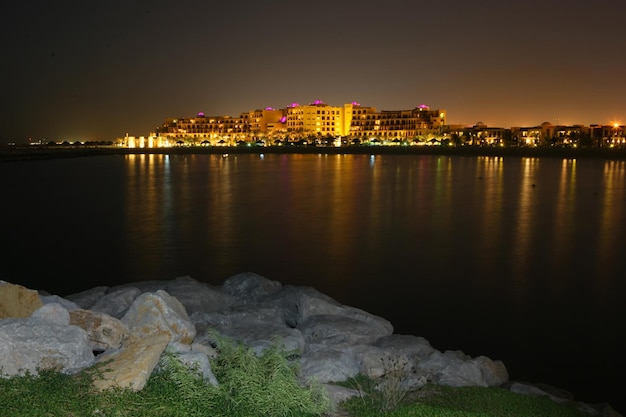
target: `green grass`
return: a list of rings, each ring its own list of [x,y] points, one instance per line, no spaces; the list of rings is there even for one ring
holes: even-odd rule
[[[95,392],[91,382],[97,371],[92,369],[73,376],[53,371],[41,371],[38,376],[29,375],[0,380],[0,417],[183,417],[261,417],[296,417],[329,416],[328,400],[318,384],[303,388],[297,381],[295,369],[286,352],[274,347],[258,357],[247,347],[222,339],[218,344],[219,359],[212,362],[213,371],[221,384],[217,387],[205,383],[195,370],[185,367],[171,355],[163,355],[159,372],[155,373],[142,391],[118,390]],[[374,389],[374,382],[363,377],[348,380],[344,385],[359,389],[365,396],[361,398],[354,398],[340,405],[340,414],[355,417],[411,417],[415,416],[436,417],[579,417],[586,416],[571,405],[560,405],[548,399],[515,394],[500,388],[461,387],[457,388],[429,385],[405,396],[397,407],[387,411],[384,394]]]
[[[398,407],[390,411],[384,411],[384,400],[381,393],[374,390],[372,383],[365,378],[359,377],[347,382],[345,386],[351,386],[366,394],[365,398],[353,398],[342,404],[342,408],[352,417],[409,417],[416,416],[439,417],[588,417],[588,415],[579,411],[573,403],[567,404],[558,404],[545,397],[535,397],[514,393],[502,388],[466,387],[452,387],[428,385],[417,392],[410,393]]]
[[[38,376],[29,375],[7,379],[0,378],[0,417],[80,417],[84,416],[105,417],[239,417],[307,417],[321,415],[329,409],[329,401],[322,386],[313,384],[303,388],[298,381],[296,371],[287,353],[276,347],[272,347],[257,357],[251,349],[225,339],[216,339],[220,358],[212,362],[212,370],[220,382],[217,387],[206,383],[196,371],[183,365],[171,354],[164,354],[158,371],[151,376],[145,388],[139,392],[118,389],[98,392],[92,387],[92,380],[99,370],[89,370],[73,376],[53,371],[40,371]]]

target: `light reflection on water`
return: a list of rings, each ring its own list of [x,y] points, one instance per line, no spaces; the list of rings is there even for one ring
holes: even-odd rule
[[[624,369],[622,328],[625,258],[622,253],[626,243],[626,163],[621,161],[521,158],[364,155],[265,155],[129,155],[121,159],[72,160],[0,165],[5,201],[14,201],[16,206],[6,206],[1,226],[11,240],[0,277],[23,277],[25,282],[45,270],[49,276],[64,277],[54,282],[60,293],[142,279],[171,279],[185,274],[217,285],[236,272],[252,271],[287,284],[313,286],[346,304],[354,305],[389,319],[398,332],[424,336],[438,349],[462,349],[472,355],[482,354],[505,361],[514,378],[546,381],[572,389],[608,391]],[[32,217],[30,222],[18,224],[8,221],[36,204],[40,212],[68,220],[63,224]],[[35,262],[25,256],[35,240],[43,248],[62,246],[75,255],[68,263],[51,252],[43,250]],[[606,386],[586,387],[588,381],[607,381]],[[42,288],[54,291],[48,279]],[[567,371],[577,362],[576,372]],[[612,363],[597,358],[612,357]]]

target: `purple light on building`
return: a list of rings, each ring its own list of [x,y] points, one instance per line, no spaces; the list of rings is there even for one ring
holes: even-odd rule
[[[265,108],[266,111],[272,111],[276,109],[273,108],[268,106],[268,107]]]
[[[354,100],[351,104],[354,106],[360,107],[361,106],[360,103],[359,103],[355,101]]]
[[[279,123],[286,123],[287,119],[287,118],[288,117],[284,116],[282,117],[281,117],[279,121],[281,122]]]
[[[300,105],[298,103],[294,102],[292,103],[287,107],[296,108],[294,107],[299,107]]]
[[[197,117],[205,117],[205,114],[203,112],[199,112],[197,115]]]
[[[318,100],[316,100],[312,103],[310,104],[315,105],[319,105],[323,104],[322,100],[316,99]]]
[[[428,110],[429,108],[429,106],[424,104],[422,104],[417,107],[421,110]]]

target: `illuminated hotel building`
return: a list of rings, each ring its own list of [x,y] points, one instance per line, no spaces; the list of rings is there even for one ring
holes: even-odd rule
[[[156,137],[165,139],[166,143],[175,144],[187,143],[213,145],[233,145],[241,142],[259,140],[263,138],[304,138],[313,136],[318,137],[348,137],[369,140],[375,138],[386,140],[400,139],[405,140],[428,133],[441,134],[446,122],[446,112],[441,110],[430,110],[428,106],[422,105],[410,110],[378,111],[373,107],[366,107],[354,102],[340,106],[332,106],[317,100],[307,105],[293,103],[284,109],[268,108],[241,113],[238,117],[224,116],[206,116],[200,112],[196,117],[180,118],[168,118],[157,130]]]
[[[446,123],[446,112],[443,110],[431,110],[427,105],[422,105],[410,110],[385,110],[378,112],[372,107],[363,108],[359,106],[353,106],[350,135],[359,138],[378,138],[382,140],[406,140],[431,133],[441,134]]]

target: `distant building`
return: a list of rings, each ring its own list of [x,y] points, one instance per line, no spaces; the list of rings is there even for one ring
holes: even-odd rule
[[[378,112],[373,108],[365,108],[363,112],[359,113],[359,106],[353,112],[353,119],[351,125],[351,135],[365,139],[370,138],[376,138],[382,141],[412,141],[426,135],[433,134],[439,136],[443,134],[446,123],[446,112],[443,110],[431,110],[427,105],[421,105],[413,109],[407,110],[385,110]]]
[[[471,145],[478,145],[499,146],[503,145],[507,137],[508,129],[497,127],[490,127],[481,122],[478,122],[474,125],[469,127],[461,126],[449,126],[446,130],[450,139],[454,144]]]
[[[236,117],[228,116],[209,116],[199,113],[195,117],[169,118],[147,137],[136,137],[128,136],[118,141],[122,147],[161,147],[183,145],[232,146],[245,143],[253,143],[260,145],[282,143],[286,141],[325,144],[367,143],[372,144],[419,144],[423,145],[449,143],[453,145],[486,146],[571,146],[626,147],[626,127],[617,123],[606,125],[593,124],[589,126],[578,125],[566,126],[545,122],[538,126],[504,128],[487,126],[480,122],[472,126],[447,125],[447,111],[423,105],[404,110],[381,110],[354,102],[338,106],[329,105],[320,100],[304,105],[293,103],[281,110],[268,107],[243,113]]]
[[[437,135],[442,134],[446,121],[446,113],[442,110],[430,110],[429,106],[421,105],[411,110],[378,111],[373,107],[366,107],[354,102],[338,106],[330,106],[319,99],[307,105],[294,103],[283,109],[265,108],[242,113],[238,117],[224,116],[206,116],[200,112],[196,117],[176,118],[169,118],[156,130],[156,136],[163,139],[157,143],[207,145],[235,145],[242,142],[259,142],[264,143],[264,139],[274,140],[287,138],[291,140],[312,139],[319,142],[329,138],[339,139],[348,137],[366,141],[374,139],[384,142],[391,141],[409,141],[426,134]]]
[[[580,125],[564,126],[566,125],[554,125],[549,122],[545,122],[540,125],[532,127],[515,127],[511,128],[511,133],[514,141],[520,146],[552,146],[556,145],[563,146],[574,146],[578,145],[581,139],[590,135],[590,128],[586,126]]]

